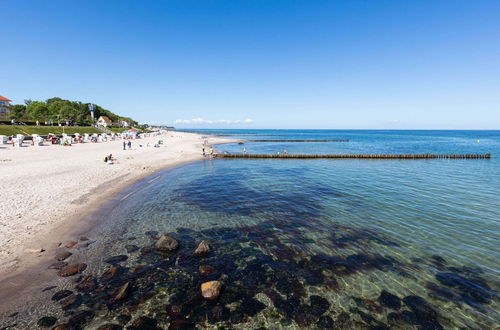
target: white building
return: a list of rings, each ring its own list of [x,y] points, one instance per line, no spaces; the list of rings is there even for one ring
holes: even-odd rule
[[[100,116],[97,121],[97,125],[105,127],[110,126],[112,125],[112,121],[106,116]]]

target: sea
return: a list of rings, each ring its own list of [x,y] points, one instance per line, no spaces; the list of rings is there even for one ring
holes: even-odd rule
[[[462,130],[190,130],[206,136],[215,135],[244,141],[214,146],[218,153],[299,154],[491,154],[491,159],[402,159],[206,159],[161,171],[133,185],[90,216],[101,221],[75,246],[79,253],[72,261],[87,264],[83,275],[66,278],[55,277],[56,287],[40,293],[36,306],[28,306],[13,317],[4,317],[0,323],[13,329],[33,327],[41,322],[91,329],[411,329],[491,329],[500,327],[500,131]],[[160,235],[169,235],[179,241],[179,248],[173,253],[159,253],[153,246]],[[207,300],[200,295],[200,283],[218,280],[223,286],[217,299]],[[210,253],[203,257],[194,256],[194,250],[203,239],[210,244]],[[349,140],[342,142],[254,142],[250,140],[312,140]],[[127,282],[126,299],[115,300],[117,293]],[[199,269],[203,265],[212,266],[212,273],[201,275]],[[71,291],[63,298],[53,297],[62,290]]]

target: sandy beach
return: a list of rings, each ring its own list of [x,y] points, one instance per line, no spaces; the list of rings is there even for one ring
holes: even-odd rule
[[[27,266],[57,247],[59,235],[77,225],[80,216],[102,205],[108,198],[134,182],[161,169],[202,158],[202,140],[200,135],[180,132],[169,132],[162,135],[133,140],[131,149],[123,150],[122,140],[94,143],[75,144],[69,147],[55,145],[15,148],[5,145],[0,145],[0,235],[2,243],[0,247],[0,277],[11,275],[19,269]],[[111,153],[116,159],[113,165],[104,164],[103,158]],[[209,138],[209,144],[225,143],[230,141],[217,138]],[[164,143],[158,148],[152,147],[159,139]]]

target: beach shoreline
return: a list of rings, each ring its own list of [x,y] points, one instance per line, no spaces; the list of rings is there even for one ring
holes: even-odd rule
[[[201,149],[203,144],[202,135],[191,133],[170,132],[163,135],[149,137],[132,141],[133,145],[132,150],[122,150],[122,140],[99,143],[76,144],[71,147],[54,146],[14,148],[10,147],[0,150],[1,169],[0,178],[2,182],[0,206],[0,236],[4,243],[0,248],[0,286],[5,297],[9,297],[9,305],[13,303],[10,293],[15,293],[30,282],[28,274],[39,276],[43,279],[41,266],[54,259],[55,252],[69,241],[76,239],[90,229],[99,219],[89,220],[89,216],[124,191],[159,171],[203,159]],[[101,159],[107,154],[104,150],[112,150],[113,155],[118,160],[112,165],[105,164]],[[208,137],[209,145],[235,142],[233,140]],[[151,145],[161,139],[164,143],[157,149]],[[11,196],[22,196],[16,200]],[[66,181],[66,185],[58,184]]]

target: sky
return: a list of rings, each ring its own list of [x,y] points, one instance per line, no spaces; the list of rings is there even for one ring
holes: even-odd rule
[[[310,0],[234,0],[118,1],[0,0],[2,16],[0,30],[0,94],[20,104],[26,99],[43,100],[53,97],[96,103],[118,114],[131,117],[142,123],[167,124],[182,128],[198,128],[417,129],[500,129],[500,0],[403,0],[399,1],[371,0],[322,1]]]

